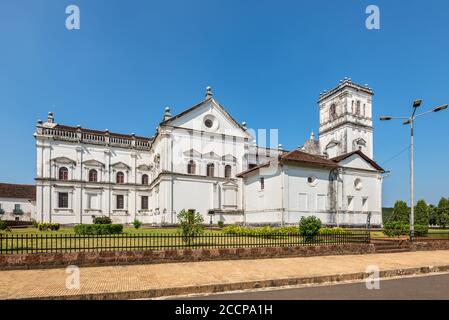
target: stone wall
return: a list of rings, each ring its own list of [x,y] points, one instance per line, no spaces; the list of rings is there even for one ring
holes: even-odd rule
[[[347,244],[345,245],[303,246],[293,247],[238,248],[205,249],[191,250],[129,251],[78,252],[72,253],[50,253],[28,254],[4,254],[0,255],[0,270],[13,269],[28,269],[65,267],[69,265],[86,266],[118,265],[129,264],[164,263],[215,260],[249,259],[260,258],[271,258],[327,255],[361,254],[374,252],[374,246],[370,244]]]

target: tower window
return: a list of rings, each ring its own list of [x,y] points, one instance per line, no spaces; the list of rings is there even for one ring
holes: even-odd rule
[[[148,176],[147,174],[143,174],[142,177],[142,185],[148,185],[149,181]]]
[[[65,167],[61,167],[59,170],[59,180],[68,180],[68,169]]]
[[[264,190],[264,177],[261,177],[260,180],[260,190]]]
[[[360,108],[360,101],[357,101],[356,108],[356,115],[360,115],[361,111]]]
[[[224,171],[225,178],[230,178],[231,176],[231,172],[232,170],[231,165],[226,165],[225,168],[225,173]]]
[[[98,174],[96,170],[95,169],[91,169],[90,171],[89,169],[89,182],[97,182]]]
[[[195,162],[192,160],[190,160],[187,165],[187,173],[190,174],[195,174],[196,168]]]
[[[332,120],[336,118],[336,105],[334,104],[333,103],[330,107],[329,112],[329,116],[330,120]]]
[[[208,165],[207,163],[207,176],[210,177],[214,177],[214,165],[213,163],[209,163]]]
[[[119,184],[123,184],[124,182],[124,176],[123,172],[118,172],[116,175],[116,183]]]

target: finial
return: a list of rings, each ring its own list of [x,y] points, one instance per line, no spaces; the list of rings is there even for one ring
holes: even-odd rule
[[[209,86],[206,87],[206,92],[205,97],[208,98],[212,97],[213,96],[212,92],[212,88]]]
[[[311,131],[310,140],[315,140],[315,138],[313,130]]]
[[[278,144],[278,149],[281,150],[282,150],[282,144]]]
[[[247,123],[245,122],[247,121],[243,121],[242,124],[243,127],[245,127]]]
[[[163,120],[165,121],[171,118],[172,116],[170,112],[170,107],[166,106],[168,107],[165,107],[164,116]]]
[[[48,112],[47,122],[49,123],[53,123],[54,121],[53,113],[52,112]]]

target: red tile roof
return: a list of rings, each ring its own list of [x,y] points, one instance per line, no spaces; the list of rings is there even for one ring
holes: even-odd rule
[[[310,154],[298,150],[294,150],[281,156],[280,159],[282,161],[290,161],[300,163],[306,165],[317,167],[321,167],[334,168],[338,167],[338,164],[333,161],[327,159],[322,157]]]
[[[32,200],[36,200],[36,189],[35,185],[24,185],[14,184],[0,183],[0,197],[3,198],[22,198]]]

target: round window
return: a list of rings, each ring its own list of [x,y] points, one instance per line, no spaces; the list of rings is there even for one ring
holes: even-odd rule
[[[210,119],[206,119],[204,122],[204,123],[207,128],[211,128],[213,125],[213,121]]]
[[[307,178],[307,181],[309,185],[314,186],[315,186],[317,181],[316,177],[311,176]]]

